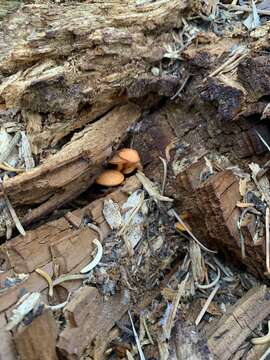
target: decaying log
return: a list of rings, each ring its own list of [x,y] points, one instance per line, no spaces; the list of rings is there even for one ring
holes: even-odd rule
[[[14,115],[17,122],[23,120],[34,154],[43,158],[52,150],[59,149],[75,131],[83,128],[91,122],[96,121],[84,134],[82,138],[77,134],[70,143],[56,154],[46,159],[39,167],[28,173],[6,182],[4,188],[15,208],[23,204],[43,204],[26,216],[23,222],[27,225],[77,196],[93,183],[94,178],[100,169],[100,165],[112,154],[112,147],[120,142],[126,130],[140,115],[133,105],[125,108],[120,107],[130,101],[139,103],[141,107],[147,109],[164,97],[173,96],[179,81],[175,76],[165,74],[154,76],[150,70],[162,60],[170,30],[180,27],[182,23],[181,14],[193,6],[189,1],[173,1],[137,4],[132,1],[120,1],[104,3],[99,2],[68,4],[17,4],[8,7],[2,20],[0,32],[0,89],[1,117],[7,120]]]
[[[14,338],[19,357],[23,360],[34,360],[38,359],[43,360],[57,360],[58,358],[56,352],[56,341],[58,332],[57,325],[51,310],[45,310],[42,314],[38,316],[28,325],[19,330],[15,335]]]
[[[130,0],[104,3],[96,2],[58,5],[54,4],[33,4],[23,5],[15,12],[3,21],[0,33],[0,70],[5,77],[0,87],[0,98],[8,108],[18,107],[30,112],[41,113],[46,124],[38,136],[48,144],[54,139],[58,141],[72,131],[88,123],[104,113],[117,104],[125,103],[128,98],[143,97],[150,93],[171,96],[177,84],[177,80],[172,76],[154,77],[149,70],[161,60],[165,51],[163,47],[169,31],[181,25],[181,14],[191,5],[186,1],[175,1],[137,4]],[[88,117],[78,118],[78,114],[83,113],[85,109],[90,109]]]
[[[147,121],[141,121],[141,132],[135,135],[133,144],[136,149],[140,151],[146,175],[161,185],[163,181],[163,166],[159,157],[166,158],[170,154],[165,190],[166,194],[176,200],[179,212],[188,211],[191,215],[189,222],[195,234],[203,241],[208,241],[210,247],[217,248],[224,253],[233,254],[234,262],[243,263],[257,276],[265,277],[265,251],[263,242],[253,243],[254,229],[249,225],[241,229],[244,236],[245,257],[242,256],[242,249],[238,224],[241,212],[237,205],[237,201],[241,199],[239,188],[239,177],[225,169],[235,167],[250,174],[249,164],[252,162],[265,163],[269,157],[265,146],[257,134],[258,132],[268,144],[270,141],[270,135],[266,121],[257,121],[262,114],[268,102],[266,97],[267,87],[260,79],[266,79],[268,75],[268,66],[266,61],[255,55],[250,59],[249,55],[239,63],[239,72],[249,66],[254,82],[242,81],[243,76],[231,81],[223,77],[207,77],[208,71],[228,52],[228,43],[222,49],[223,40],[217,40],[216,53],[209,50],[214,48],[209,44],[187,49],[188,55],[185,55],[187,63],[193,66],[193,72],[201,68],[201,74],[191,80],[186,86],[186,91],[177,104],[168,104],[161,109],[147,116]],[[219,169],[208,180],[206,158]],[[199,61],[204,54],[209,54],[209,66],[205,68],[199,67]],[[255,91],[264,95],[262,100],[259,95],[254,98]],[[243,92],[238,94],[242,100],[237,101],[236,91]],[[223,101],[215,102],[214,95]],[[217,110],[217,104],[226,108]],[[258,71],[252,70],[253,65]],[[233,101],[235,108],[230,106]],[[249,88],[253,85],[253,92]]]
[[[76,293],[76,297],[65,307],[64,315],[68,322],[68,326],[60,333],[60,337],[57,345],[59,349],[64,355],[66,359],[70,360],[75,359],[79,359],[86,347],[91,344],[95,338],[98,340],[105,336],[128,309],[129,299],[123,294],[118,293],[106,300],[101,296],[96,288],[86,287],[87,288],[82,288]]]
[[[233,306],[228,311],[208,332],[207,336],[208,340],[208,347],[217,360],[226,360],[231,358],[231,357],[243,342],[251,335],[253,330],[270,314],[269,289],[265,286],[259,286],[261,287],[256,287],[250,290]]]
[[[0,0],[0,21],[11,12],[16,10],[19,6],[19,1],[17,0],[12,0],[8,1],[4,0]]]
[[[0,282],[2,285],[4,279],[16,277],[16,274],[25,273],[29,275],[26,279],[7,288],[4,285],[0,293],[0,315],[2,318],[0,330],[5,340],[5,346],[0,347],[0,357],[7,359],[16,359],[12,345],[12,341],[11,334],[4,330],[6,323],[5,317],[9,318],[11,312],[24,289],[30,292],[36,291],[40,292],[45,296],[48,292],[48,283],[38,274],[33,270],[40,268],[45,271],[52,277],[57,277],[63,274],[74,273],[78,273],[89,261],[91,250],[92,242],[97,236],[96,232],[88,228],[82,227],[78,229],[71,224],[65,217],[59,219],[43,225],[36,229],[28,231],[25,237],[19,236],[11,240],[1,247],[2,268],[6,269],[1,275]],[[95,201],[83,208],[73,211],[72,216],[80,220],[82,225],[84,217],[91,218],[99,227],[104,237],[108,235],[110,229],[103,216],[102,211],[104,198]],[[107,196],[121,205],[127,198],[127,192],[134,191],[140,186],[135,177],[131,177],[126,181],[124,185]],[[65,301],[67,291],[73,292],[81,286],[81,280],[74,280],[61,284],[61,288],[66,289],[64,296],[61,299],[61,293],[56,285],[55,293],[59,298],[58,302]]]
[[[84,191],[92,184],[99,173],[103,164],[112,154],[114,146],[118,144],[127,132],[128,127],[132,125],[140,117],[140,111],[136,105],[128,104],[116,108],[81,133],[77,134],[77,138],[57,153],[46,160],[43,164],[28,172],[15,177],[8,180],[3,183],[3,190],[10,199],[13,205],[32,204],[37,204],[43,202],[41,206],[33,210],[25,216],[24,222],[28,224],[52,211],[77,196]]]
[[[1,313],[0,318],[0,332],[1,340],[0,355],[0,359],[3,360],[15,360],[17,356],[17,352],[16,351],[15,346],[12,335],[11,333],[6,331],[5,327],[7,323],[6,317],[4,313]]]
[[[185,324],[181,324],[181,321],[179,321],[175,324],[172,336],[170,340],[170,348],[171,352],[170,359],[173,360],[185,360],[183,359],[209,360],[211,359],[211,355],[207,347],[207,344],[205,340],[201,338],[196,329],[195,326],[188,326]]]

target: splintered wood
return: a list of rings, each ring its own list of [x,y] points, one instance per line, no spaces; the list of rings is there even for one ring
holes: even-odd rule
[[[269,288],[260,284],[269,277],[270,265],[269,221],[270,189],[268,178],[270,140],[269,125],[270,68],[269,63],[269,21],[259,17],[269,15],[267,2],[252,1],[250,6],[224,3],[229,1],[132,1],[36,1],[0,0],[0,234],[12,239],[0,245],[0,333],[3,344],[0,348],[0,359],[14,360],[18,357],[23,360],[89,359],[102,360],[108,355],[130,359],[259,360],[267,357],[269,335],[265,335],[263,322],[270,315]],[[99,182],[83,195],[101,174],[102,169],[112,170],[111,159],[121,147],[131,147],[139,152],[142,164],[135,177],[127,173],[136,170],[132,164],[126,164],[124,185],[105,194]],[[56,210],[57,220],[38,223]],[[71,211],[78,196],[84,207]],[[234,273],[225,264],[227,259],[236,266]],[[21,235],[11,238],[14,225]],[[85,206],[87,199],[96,199]]]
[[[46,309],[42,314],[34,319],[31,324],[27,326],[20,330],[16,333],[14,338],[16,346],[20,359],[25,360],[34,360],[38,359],[43,360],[57,360],[58,358],[56,352],[56,341],[58,333],[57,325],[52,312]]]
[[[75,297],[65,308],[64,315],[69,325],[61,332],[58,344],[59,350],[64,354],[66,358],[71,360],[80,357],[87,346],[95,339],[99,341],[108,333],[114,325],[123,315],[127,311],[129,304],[129,299],[124,296],[126,295],[119,293],[105,301],[96,288],[86,287],[79,290]]]
[[[101,119],[77,135],[75,140],[68,144],[56,154],[52,156],[41,165],[32,170],[8,180],[3,183],[3,190],[10,198],[13,205],[34,204],[45,202],[41,207],[33,210],[30,214],[25,217],[24,222],[28,223],[62,205],[67,201],[72,199],[84,191],[92,184],[99,173],[103,162],[112,155],[112,148],[114,144],[120,142],[126,133],[128,127],[137,121],[141,113],[137,106],[130,104],[115,108]]]
[[[213,355],[220,360],[228,360],[235,352],[256,327],[261,323],[263,319],[269,316],[270,311],[269,290],[265,285],[260,287],[257,287],[249,291],[224,315],[209,331],[207,335],[208,339],[208,346]]]
[[[14,283],[11,287],[2,289],[0,293],[0,315],[9,317],[14,306],[23,291],[33,292],[37,291],[44,295],[48,294],[48,282],[34,270],[38,268],[44,270],[49,276],[59,278],[64,274],[78,274],[83,267],[89,262],[91,252],[94,248],[92,244],[93,240],[97,238],[96,232],[88,227],[75,228],[65,217],[48,223],[28,232],[24,238],[19,236],[1,246],[1,257],[5,263],[6,272],[1,273],[1,279],[12,279],[18,274],[24,273],[29,275]],[[128,303],[120,296],[107,301],[93,288],[88,288],[97,301],[93,303],[92,296],[84,298],[79,292],[71,302],[67,308],[65,315],[71,327],[77,324],[78,330],[76,344],[70,340],[76,338],[73,336],[74,328],[66,327],[62,337],[60,333],[62,351],[68,354],[81,354],[89,342],[101,334],[103,335],[112,328],[116,320],[126,311]],[[50,315],[46,314],[43,320],[38,318],[21,333],[16,336],[17,351],[24,360],[28,357],[30,346],[35,349],[32,357],[38,350],[34,342],[39,343],[39,333],[45,324],[50,323]],[[98,226],[104,237],[109,234],[110,229],[103,217],[102,211],[105,198],[94,202],[82,209],[77,210],[72,213],[73,218],[81,219],[81,224],[84,217],[90,217]],[[134,176],[126,181],[124,186],[107,196],[117,203],[122,204],[127,198],[126,193],[137,189],[140,185]],[[80,277],[61,283],[60,287],[55,285],[55,296],[59,297],[59,301],[65,301],[67,294],[61,295],[61,289],[67,292],[74,291],[82,285],[82,274]],[[16,359],[12,354],[12,347],[8,347],[8,343],[12,344],[11,334],[4,330],[6,322],[1,323],[6,344],[0,350],[0,355],[8,359]],[[54,342],[53,331],[50,338],[49,334],[45,341]],[[50,359],[44,348],[43,359]],[[97,320],[99,324],[98,331],[91,333],[96,326]],[[80,303],[79,298],[83,301],[84,307],[74,305]],[[81,336],[82,328],[79,324],[83,325],[85,336]],[[112,313],[111,317],[106,316],[107,312]],[[83,291],[88,291],[87,287]],[[92,335],[90,339],[89,331]]]

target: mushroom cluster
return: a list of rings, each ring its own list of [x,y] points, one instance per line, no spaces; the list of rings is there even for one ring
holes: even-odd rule
[[[121,184],[124,180],[125,176],[126,175],[130,174],[137,169],[141,169],[140,157],[137,151],[133,149],[129,148],[123,148],[118,151],[112,158],[109,163],[115,167],[115,169],[110,169],[104,170],[101,174],[96,180],[97,184],[109,187],[112,186],[117,186]]]

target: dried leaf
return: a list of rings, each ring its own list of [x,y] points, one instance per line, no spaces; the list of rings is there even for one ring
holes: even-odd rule
[[[104,200],[103,213],[104,217],[107,222],[112,230],[117,230],[121,228],[122,224],[122,218],[119,206],[116,202],[115,204],[111,199],[106,199]]]
[[[156,201],[160,201],[171,202],[175,201],[172,199],[161,195],[158,190],[156,185],[141,172],[139,171],[136,175],[139,180],[142,184],[144,188],[148,193],[150,197],[151,197]]]

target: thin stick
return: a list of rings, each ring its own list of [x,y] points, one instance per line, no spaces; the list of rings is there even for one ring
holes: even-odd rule
[[[143,322],[144,327],[147,334],[149,340],[152,345],[154,345],[154,342],[150,332],[147,325],[145,317],[143,316],[142,320]]]
[[[266,147],[269,152],[270,150],[270,146],[269,145],[260,134],[256,129],[255,131],[256,133],[259,138],[265,146]]]
[[[204,246],[195,236],[190,230],[187,226],[182,220],[178,214],[173,209],[173,214],[175,217],[186,230],[186,231],[192,238],[201,248],[207,252],[212,253],[217,253],[217,251],[211,250]]]
[[[129,310],[128,309],[128,314],[131,322],[132,328],[134,335],[138,350],[140,357],[141,360],[145,360],[145,358],[140,342],[138,335],[135,328],[131,314]]]
[[[214,297],[220,286],[218,283],[211,293],[208,298],[199,314],[195,321],[195,325],[198,326],[203,317],[209,306]]]
[[[266,240],[266,268],[268,275],[270,272],[270,265],[269,252],[270,248],[269,227],[269,207],[266,208],[265,222]]]
[[[171,97],[171,100],[173,100],[180,95],[180,94],[186,85],[188,80],[189,80],[190,76],[191,75],[187,75],[186,78],[185,77],[180,87],[176,93]]]
[[[163,166],[163,180],[162,184],[161,195],[165,194],[164,193],[165,187],[167,176],[167,162],[164,158],[160,157],[159,157],[162,162]]]

